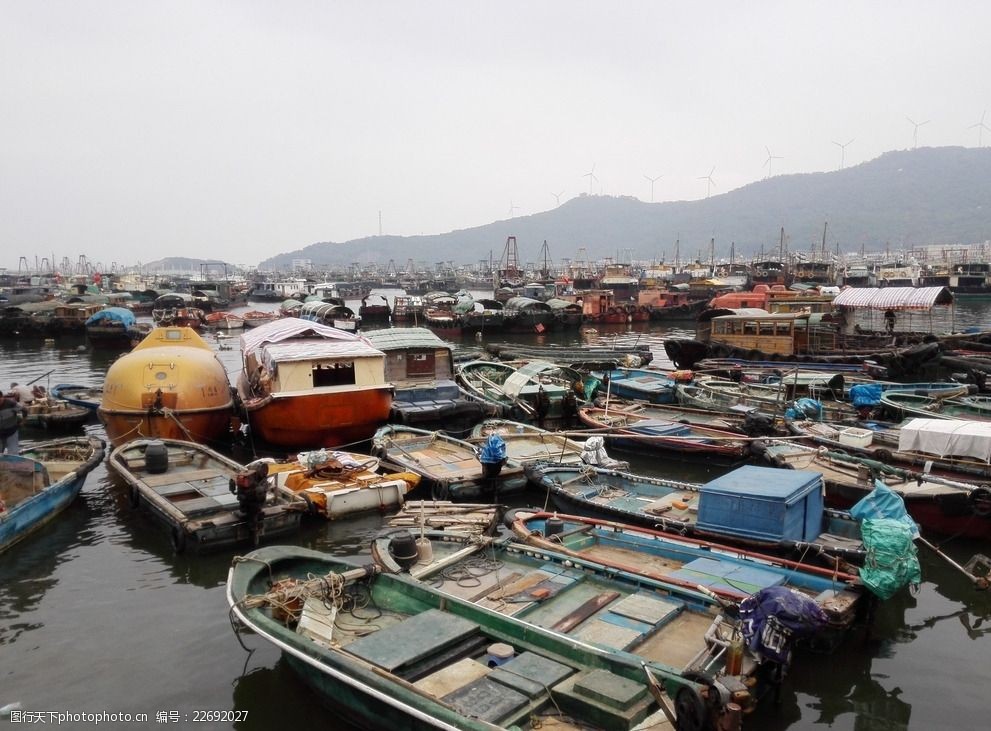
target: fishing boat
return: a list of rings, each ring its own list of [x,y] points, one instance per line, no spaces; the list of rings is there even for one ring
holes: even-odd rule
[[[105,444],[101,438],[87,436],[60,439],[37,443],[21,451],[20,455],[0,454],[0,552],[4,551],[60,514],[79,494],[89,473],[103,461]]]
[[[461,322],[454,308],[457,298],[447,292],[437,291],[427,292],[423,297],[422,320],[424,325],[440,336],[457,339],[461,333]]]
[[[543,360],[568,365],[575,368],[586,366],[590,368],[612,368],[618,363],[634,367],[650,363],[654,355],[647,344],[638,344],[627,346],[615,344],[608,347],[595,345],[578,348],[568,348],[557,346],[538,346],[515,343],[488,343],[485,350],[501,360],[507,361],[530,360]]]
[[[609,370],[592,372],[596,377],[603,381],[605,389],[612,395],[622,398],[658,404],[669,404],[674,403],[677,383],[670,375],[657,371],[618,367]]]
[[[131,309],[123,307],[107,307],[94,314],[87,319],[84,325],[87,338],[91,345],[96,348],[121,349],[129,349],[142,340],[150,331],[150,327],[145,323],[138,323],[135,314]]]
[[[385,378],[385,355],[360,336],[315,322],[287,317],[244,331],[240,338],[243,368],[236,386],[252,435],[278,447],[301,449],[339,446],[369,439],[377,427],[387,422],[392,404],[392,386]]]
[[[703,541],[644,528],[584,517],[519,509],[506,519],[517,541],[538,549],[554,551],[581,560],[691,589],[700,586],[728,600],[739,601],[769,586],[786,586],[811,598],[830,616],[830,628],[847,629],[853,625],[864,591],[855,573],[846,573],[707,541]]]
[[[739,411],[749,408],[776,415],[782,415],[792,404],[787,387],[781,384],[770,385],[766,384],[740,383],[731,380],[705,377],[696,379],[693,383],[679,383],[676,392],[678,402],[690,407],[726,411]],[[853,406],[845,402],[815,400],[817,416],[826,421],[837,421],[857,418],[857,413]]]
[[[678,716],[708,728],[724,713],[735,716],[722,725],[729,731],[739,731],[743,708],[751,708],[752,695],[744,680],[755,672],[758,664],[737,640],[729,662],[735,627],[702,594],[674,596],[654,586],[629,583],[620,590],[574,570],[530,567],[531,586],[495,588],[496,571],[485,577],[492,597],[487,604],[474,603],[403,574],[388,574],[376,565],[363,566],[304,548],[284,546],[259,549],[233,564],[227,580],[227,599],[236,621],[279,648],[289,666],[339,714],[361,727],[484,731],[505,728],[528,730],[559,725],[564,713],[574,728],[624,730]],[[598,613],[587,603],[565,625],[563,598],[582,595],[600,604]],[[589,637],[587,627],[611,626],[617,630]],[[552,607],[556,618],[538,619],[544,606]],[[374,614],[358,609],[366,604],[379,608]]]
[[[755,444],[766,460],[775,466],[817,471],[823,475],[826,504],[839,509],[848,508],[870,493],[879,479],[902,498],[909,515],[926,531],[946,536],[958,536],[986,540],[991,538],[991,487],[956,476],[902,468],[885,461],[854,455],[841,451],[810,447],[793,442],[770,439]],[[954,437],[951,432],[938,432],[939,425],[953,423],[940,420],[912,420],[932,422],[927,425],[916,425],[913,430],[916,439],[928,442],[926,449],[938,449],[937,442],[945,443]],[[985,428],[982,434],[961,435],[964,441],[975,446],[983,445],[983,450],[987,455],[991,439],[991,433]]]
[[[280,314],[274,311],[270,312],[265,311],[251,310],[241,314],[244,328],[252,328],[265,323],[270,322],[279,318]]]
[[[938,394],[918,394],[914,392],[893,390],[882,393],[880,400],[883,409],[894,418],[908,418],[917,417],[939,419],[966,419],[987,421],[991,419],[991,396],[981,395],[950,395],[945,397]]]
[[[847,515],[824,508],[822,478],[819,473],[801,470],[779,470],[775,468],[746,465],[704,484],[681,482],[586,466],[530,464],[525,467],[528,478],[542,490],[548,491],[555,506],[560,510],[726,543],[832,565],[838,560],[858,564],[863,562],[865,553],[858,523]]]
[[[533,425],[502,419],[494,418],[485,420],[474,427],[467,441],[481,448],[492,434],[498,435],[504,442],[510,458],[523,464],[536,461],[569,464],[591,463],[616,469],[626,469],[629,463],[609,458],[605,452],[601,437],[590,437],[593,442],[573,440],[562,434],[542,429]]]
[[[170,292],[160,296],[155,300],[152,312],[152,317],[156,327],[186,327],[199,330],[205,323],[205,312],[197,306],[194,298],[191,294]]]
[[[407,323],[416,326],[423,322],[423,310],[424,306],[422,298],[418,296],[408,296],[396,295],[394,299],[391,314],[391,318],[394,323]]]
[[[50,394],[56,399],[64,401],[70,404],[82,407],[94,412],[98,409],[102,396],[103,386],[90,386],[74,384],[57,384],[51,388]]]
[[[21,426],[27,429],[33,429],[52,432],[66,432],[80,429],[88,421],[92,411],[86,407],[70,403],[62,399],[46,396],[41,398],[36,398],[24,406],[24,416]]]
[[[609,406],[610,411],[615,409],[644,416],[648,418],[721,429],[751,436],[775,434],[777,421],[771,415],[764,415],[760,422],[758,431],[754,431],[758,425],[755,421],[755,417],[760,416],[756,411],[741,412],[726,412],[697,408],[675,404],[653,404],[610,399]],[[601,393],[596,399],[596,405],[603,407],[606,402]]]
[[[552,329],[555,325],[556,319],[554,310],[547,303],[526,297],[517,296],[509,299],[503,304],[504,322],[504,329],[509,332],[534,332],[541,333]]]
[[[281,496],[292,504],[297,504],[309,514],[333,520],[368,512],[386,512],[395,510],[402,506],[406,496],[420,481],[419,475],[410,472],[384,473],[380,472],[378,458],[349,452],[325,450],[300,453],[295,461],[284,463],[269,463],[268,472]]]
[[[389,422],[431,429],[443,429],[454,432],[462,432],[495,411],[495,407],[465,395],[454,380],[453,345],[442,340],[427,328],[410,328],[394,327],[370,331],[366,335],[370,343],[385,354],[385,377],[395,388]]]
[[[360,321],[353,310],[345,304],[343,299],[330,297],[323,299],[307,299],[299,308],[298,314],[299,318],[351,333],[357,332]]]
[[[505,495],[522,491],[528,482],[520,463],[509,459],[506,454],[486,462],[481,461],[482,455],[475,445],[439,432],[433,432],[400,425],[385,425],[376,432],[372,441],[372,454],[379,457],[383,466],[397,472],[409,471],[421,475],[424,485],[435,499],[472,500],[482,496]]]
[[[386,297],[380,294],[371,294],[362,298],[358,313],[361,322],[373,322],[388,323],[390,320],[391,308]]]
[[[233,330],[241,330],[244,326],[244,318],[237,314],[225,311],[216,311],[205,315],[203,327],[210,330],[226,331]]]
[[[637,412],[593,407],[581,407],[579,411],[579,418],[586,427],[595,431],[617,447],[642,451],[675,453],[680,456],[697,457],[735,462],[749,456],[750,442],[746,436],[736,431],[654,418]]]
[[[535,422],[540,426],[560,424],[566,417],[567,394],[576,395],[576,386],[584,392],[585,377],[575,369],[547,361],[531,361],[518,367],[502,362],[477,360],[461,364],[456,371],[457,380],[467,393],[496,407],[501,415],[521,421]]]
[[[205,443],[219,443],[229,439],[234,403],[226,370],[211,347],[193,329],[186,327],[158,327],[130,352],[123,355],[111,365],[107,372],[98,414],[112,444],[117,447],[130,439],[145,438],[183,439]]]
[[[501,517],[504,511],[502,506],[485,503],[469,503],[440,500],[406,500],[397,513],[388,518],[386,525],[390,528],[421,528],[435,531],[446,530],[456,532],[460,535],[492,535],[498,531]]]
[[[301,511],[288,509],[288,505],[277,493],[267,476],[269,467],[264,462],[246,467],[202,444],[172,439],[135,439],[115,448],[109,457],[110,468],[127,483],[129,501],[133,508],[145,507],[168,528],[173,548],[178,554],[188,549],[205,550],[241,544],[257,546],[259,542],[296,531],[299,527]]]

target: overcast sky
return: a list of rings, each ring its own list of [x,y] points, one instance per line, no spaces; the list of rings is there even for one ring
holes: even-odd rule
[[[583,192],[641,198],[658,201],[705,198],[711,169],[712,196],[766,177],[769,147],[772,175],[837,169],[843,142],[847,167],[912,144],[917,121],[919,146],[978,145],[978,124],[990,106],[991,2],[977,2],[580,2],[371,1],[183,2],[0,0],[0,264],[16,270],[20,255],[127,265],[171,255],[224,259],[244,265],[319,241],[343,241],[380,232],[401,235],[443,232],[550,209]]]

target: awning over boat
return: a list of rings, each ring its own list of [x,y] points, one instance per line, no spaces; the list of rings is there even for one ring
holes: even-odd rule
[[[527,385],[538,385],[542,383],[541,374],[558,373],[570,378],[580,379],[580,374],[573,370],[548,361],[531,361],[518,369],[507,377],[503,384],[503,391],[508,395],[514,398],[518,397]]]
[[[900,427],[898,451],[916,451],[938,456],[973,457],[987,463],[991,463],[991,422],[983,422],[967,420],[915,418]]]
[[[85,325],[91,325],[105,321],[122,323],[125,327],[129,327],[135,324],[136,318],[133,312],[127,308],[117,307],[108,307],[94,314],[87,319]]]
[[[305,338],[348,343],[362,343],[369,345],[366,338],[323,324],[298,318],[286,317],[260,325],[243,333],[240,338],[242,354],[246,356],[265,345],[282,342],[287,340]]]
[[[450,351],[454,349],[453,345],[444,341],[427,328],[389,328],[370,331],[366,336],[373,346],[383,351],[403,350],[411,348],[430,349],[444,348]]]
[[[910,309],[927,310],[936,305],[948,305],[953,303],[952,293],[945,287],[938,286],[934,287],[902,287],[860,288],[852,287],[842,290],[833,301],[833,306],[881,310],[905,310]]]
[[[551,309],[546,303],[526,297],[513,297],[506,302],[504,306],[504,310],[509,311],[536,310],[546,311]]]

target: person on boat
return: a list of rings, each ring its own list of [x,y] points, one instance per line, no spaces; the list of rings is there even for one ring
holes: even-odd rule
[[[31,403],[35,400],[36,396],[33,389],[26,385],[22,386],[16,382],[12,382],[10,387],[10,391],[9,395],[16,398],[18,400],[22,407]]]
[[[889,334],[894,332],[896,317],[895,312],[891,309],[887,309],[884,314],[884,318],[886,326],[886,330]]]
[[[539,428],[544,428],[544,421],[550,409],[550,399],[548,395],[541,384],[538,388],[536,396],[536,405],[535,405],[537,424]]]
[[[15,393],[4,395],[0,401],[0,454],[10,454],[15,455],[19,454],[19,428],[24,412],[24,406],[20,402]]]
[[[569,389],[562,398],[562,429],[571,429],[575,424],[575,420],[578,415],[578,406],[577,397],[574,389]]]

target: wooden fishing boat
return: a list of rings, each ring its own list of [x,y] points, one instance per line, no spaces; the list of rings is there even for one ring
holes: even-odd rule
[[[716,411],[672,404],[653,404],[610,399],[609,406],[610,411],[617,410],[642,415],[649,418],[721,429],[751,436],[753,417],[748,417],[748,413]],[[773,431],[775,427],[775,418],[768,416],[764,424]],[[596,405],[602,408],[605,404],[605,399],[600,395],[596,400]]]
[[[516,296],[509,299],[503,304],[504,322],[504,329],[509,332],[541,333],[552,329],[555,324],[555,312],[547,303],[527,297]]]
[[[598,444],[588,446],[585,441],[576,441],[562,434],[541,429],[532,425],[514,421],[494,418],[485,420],[474,427],[467,441],[481,448],[491,435],[498,434],[504,442],[510,458],[522,464],[536,461],[567,464],[579,464],[586,463],[586,454],[590,458],[599,459],[599,455],[591,456],[592,449],[597,448]],[[616,469],[624,469],[628,467],[628,463],[618,460],[610,459],[606,456],[609,465],[593,462]]]
[[[826,504],[844,510],[871,492],[878,478],[901,497],[909,514],[924,530],[943,535],[961,536],[986,540],[991,538],[991,488],[978,482],[898,467],[889,463],[836,451],[828,451],[791,442],[769,439],[756,444],[766,459],[776,466],[818,471],[823,475]]]
[[[155,329],[130,352],[120,357],[108,368],[98,415],[112,444],[118,446],[130,439],[143,438],[183,439],[207,443],[220,443],[229,439],[234,404],[226,370],[211,347],[192,328],[162,327]]]
[[[708,541],[702,541],[649,529],[585,517],[519,509],[506,519],[517,541],[540,549],[563,553],[574,558],[691,589],[701,586],[725,599],[739,601],[768,586],[787,586],[815,600],[829,616],[831,628],[846,629],[853,625],[864,591],[855,573],[846,573]]]
[[[179,554],[188,548],[202,550],[244,544],[257,546],[259,542],[296,531],[299,527],[301,511],[288,509],[288,505],[277,493],[267,476],[267,463],[246,467],[205,446],[191,442],[169,439],[136,439],[116,448],[109,458],[110,468],[126,482],[130,504],[135,508],[144,506],[167,527],[174,550]]]
[[[96,348],[121,349],[129,349],[142,340],[150,331],[150,326],[146,323],[138,323],[134,311],[125,307],[107,307],[89,317],[86,321],[84,326],[88,341]]]
[[[616,396],[622,398],[658,404],[670,404],[675,402],[675,395],[677,382],[669,375],[661,372],[642,369],[622,368],[617,367],[606,371],[596,371],[592,374],[604,381],[603,389]]]
[[[79,494],[89,473],[103,461],[105,444],[98,437],[88,436],[60,439],[35,444],[23,450],[20,455],[0,454],[0,552],[4,551],[60,514]]]
[[[204,316],[204,323],[203,328],[211,330],[222,330],[226,331],[233,330],[241,330],[244,326],[244,318],[237,314],[225,311],[215,311]]]
[[[161,296],[155,300],[152,317],[156,327],[185,327],[199,330],[205,323],[205,313],[201,308],[197,307],[193,296],[189,294],[171,292]]]
[[[511,459],[498,466],[485,465],[480,461],[478,451],[474,445],[439,432],[432,432],[400,425],[385,425],[376,432],[372,441],[372,454],[380,458],[383,466],[397,472],[409,471],[421,475],[424,485],[435,499],[471,500],[483,496],[504,495],[522,491],[528,482],[520,464]]]
[[[73,405],[85,408],[92,412],[96,412],[102,398],[103,386],[90,386],[74,384],[57,384],[51,388],[51,395],[56,399],[61,400]]]
[[[711,409],[721,411],[737,411],[747,408],[751,408],[775,415],[782,415],[792,402],[786,387],[780,384],[775,385],[739,383],[731,380],[711,378],[701,378],[692,383],[679,383],[677,387],[677,398],[680,404],[696,408]],[[823,400],[818,407],[822,419],[826,421],[835,421],[857,418],[857,412],[849,403]]]
[[[822,476],[815,472],[744,466],[704,484],[682,482],[584,466],[530,464],[525,467],[526,476],[542,490],[548,491],[556,507],[565,512],[582,514],[745,547],[832,565],[837,559],[859,564],[865,556],[858,523],[848,516],[822,507]]]
[[[376,565],[363,566],[304,548],[283,546],[262,548],[235,562],[227,579],[227,598],[234,619],[279,649],[289,666],[339,714],[361,727],[487,731],[502,728],[537,729],[558,722],[562,712],[586,729],[630,729],[646,719],[655,724],[663,717],[656,705],[658,698],[673,721],[677,714],[706,728],[727,711],[736,715],[732,722],[724,720],[726,731],[739,731],[743,707],[752,705],[751,691],[743,681],[757,670],[754,656],[735,645],[731,672],[711,672],[726,667],[735,627],[700,593],[672,596],[654,586],[626,584],[623,591],[603,588],[599,578],[561,569],[557,585],[553,585],[553,569],[540,575],[534,566],[531,583],[488,603],[527,616],[514,616],[463,599],[405,575],[383,573]],[[551,594],[576,598],[583,594],[605,606],[589,620],[587,608],[563,625],[562,601],[549,601]],[[616,625],[636,626],[639,630],[585,635],[615,617]],[[559,616],[551,622],[537,618],[545,604]],[[381,610],[373,613],[359,609],[367,603]],[[359,603],[345,597],[364,597]]]
[[[880,401],[885,411],[895,418],[909,418],[916,417],[940,419],[952,419],[991,420],[991,396],[974,395],[966,396],[960,395],[945,397],[938,395],[917,394],[913,392],[901,391],[886,391],[881,396]]]
[[[392,385],[385,380],[385,355],[362,337],[311,321],[288,317],[245,331],[240,337],[243,365],[237,387],[252,434],[274,446],[295,449],[334,447],[366,440],[388,419],[392,402]]]
[[[385,377],[395,388],[389,419],[392,423],[405,424],[421,428],[463,432],[497,408],[466,396],[454,380],[453,345],[442,340],[427,328],[412,328],[394,327],[370,331],[366,335],[370,343],[385,354]]]
[[[420,476],[412,472],[384,473],[380,472],[378,458],[354,453],[328,450],[300,453],[295,461],[286,463],[269,463],[268,472],[281,496],[288,502],[299,506],[310,514],[333,520],[367,512],[386,512],[395,510],[402,506],[408,493],[420,483]]]
[[[89,408],[52,397],[44,397],[35,399],[25,406],[25,410],[22,428],[40,430],[52,432],[65,432],[78,430],[87,422],[92,412]]]
[[[304,320],[321,324],[351,333],[357,332],[360,320],[352,309],[345,304],[343,299],[332,297],[321,299],[317,298],[313,299],[309,298],[299,307],[298,317]]]
[[[537,346],[514,343],[488,343],[486,349],[501,360],[513,361],[522,360],[544,360],[576,367],[587,364],[592,368],[614,367],[617,363],[631,366],[646,365],[653,359],[653,354],[647,344],[638,344],[629,346],[615,345],[608,347],[593,345],[581,348],[568,348],[556,346]]]
[[[692,456],[736,462],[749,455],[750,440],[739,432],[654,418],[637,412],[593,407],[581,407],[579,411],[579,418],[586,427],[594,429],[610,443],[620,448],[670,453],[676,453],[681,456]]]
[[[277,312],[271,312],[252,310],[241,314],[244,328],[252,328],[265,323],[278,319],[281,315]]]
[[[391,308],[386,297],[380,294],[371,294],[362,298],[358,313],[359,317],[362,322],[375,322],[388,323],[390,320]]]
[[[492,535],[498,531],[504,510],[502,506],[485,503],[468,503],[439,500],[406,500],[399,511],[388,519],[386,524],[390,528],[425,529],[434,531],[449,530],[462,535]]]
[[[538,426],[559,425],[565,418],[567,401],[566,396],[570,393],[575,396],[573,404],[577,406],[576,386],[584,392],[584,376],[574,369],[547,361],[531,361],[518,367],[503,362],[483,361],[471,361],[458,366],[456,373],[457,380],[467,393],[498,408],[501,415],[520,421],[535,422]],[[544,399],[544,413],[540,414],[540,401]]]

